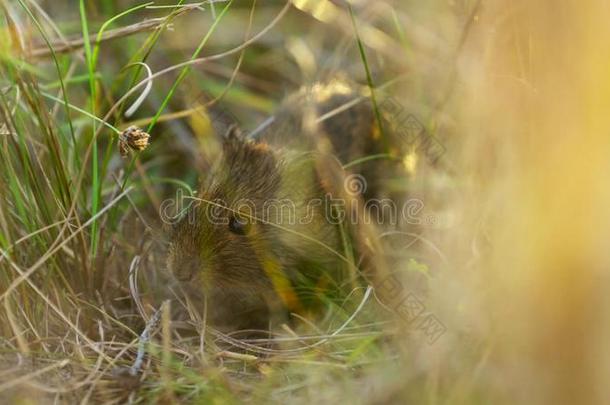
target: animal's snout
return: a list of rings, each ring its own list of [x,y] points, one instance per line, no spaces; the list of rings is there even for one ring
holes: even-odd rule
[[[178,269],[175,273],[176,278],[180,281],[182,282],[186,282],[191,280],[194,274],[193,270],[188,270]]]
[[[192,280],[195,275],[201,268],[201,264],[199,260],[182,260],[175,263],[174,266],[173,271],[176,278],[177,279],[182,282],[187,282]]]

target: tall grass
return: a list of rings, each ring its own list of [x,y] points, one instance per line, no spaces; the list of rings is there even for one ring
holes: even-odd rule
[[[346,8],[339,2],[293,1],[291,5],[279,1],[155,4],[108,0],[93,2],[19,0],[0,2],[0,376],[0,403],[148,403],[152,402],[235,403],[428,403],[432,404],[541,403],[609,403],[604,383],[608,375],[608,254],[608,82],[607,8],[602,2],[500,1],[352,2]],[[438,162],[430,162],[420,148],[386,145],[405,172],[383,180],[388,194],[423,203],[416,222],[378,229],[391,275],[376,285],[359,284],[348,297],[326,303],[321,319],[294,318],[294,323],[257,338],[215,331],[180,291],[165,267],[166,240],[158,209],[179,188],[193,190],[218,153],[219,115],[231,116],[245,131],[254,130],[285,95],[311,80],[323,80],[343,75],[369,90],[383,139],[406,114],[415,117],[447,150]],[[117,148],[121,132],[136,122],[152,136],[150,148],[122,159]],[[415,309],[440,321],[445,332],[432,342]],[[132,118],[123,114],[152,79],[152,87]],[[359,264],[344,233],[345,252],[337,252],[353,268]],[[381,108],[385,99],[397,100],[405,109],[399,115]],[[346,168],[390,157],[387,153],[361,157]]]

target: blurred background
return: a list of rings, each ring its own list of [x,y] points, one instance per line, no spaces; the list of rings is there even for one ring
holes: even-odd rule
[[[0,403],[234,402],[476,404],[499,403],[609,403],[610,393],[605,383],[610,374],[609,254],[610,230],[610,114],[610,52],[607,2],[458,0],[402,1],[242,1],[207,3],[170,2],[1,0],[0,5],[0,247]],[[411,116],[410,124],[434,138],[437,154],[416,145],[393,145],[402,169],[384,179],[384,188],[404,201],[419,201],[415,221],[390,229],[380,228],[396,277],[375,288],[387,289],[396,300],[390,304],[371,298],[337,338],[308,350],[290,352],[302,342],[288,332],[280,337],[293,339],[284,353],[227,353],[216,335],[177,332],[178,321],[166,310],[146,351],[144,370],[137,378],[125,371],[138,359],[139,336],[168,295],[164,235],[158,212],[160,204],[179,189],[195,189],[219,153],[218,134],[234,123],[248,133],[263,123],[287,95],[305,86],[341,77],[360,88],[374,88],[389,122]],[[149,148],[122,158],[117,147],[120,132],[134,124],[151,135]],[[125,115],[145,86],[121,100],[140,79],[173,68],[157,76],[134,114]],[[335,313],[317,332],[319,339],[332,333],[348,318]],[[214,56],[184,69],[179,63]]]

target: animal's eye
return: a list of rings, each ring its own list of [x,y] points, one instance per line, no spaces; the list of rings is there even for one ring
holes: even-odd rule
[[[244,235],[248,232],[249,226],[248,220],[234,215],[229,220],[229,229],[232,233],[240,235]]]

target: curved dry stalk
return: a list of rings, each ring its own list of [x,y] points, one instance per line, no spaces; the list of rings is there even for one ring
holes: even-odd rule
[[[158,29],[166,23],[168,17],[161,17],[146,20],[127,26],[105,31],[99,39],[99,43],[108,41],[114,39],[132,35],[145,31]],[[85,41],[82,37],[65,42],[59,43],[55,43],[51,44],[56,54],[73,52],[85,46]],[[35,48],[28,53],[28,57],[37,58],[49,57],[53,54],[47,46],[42,48]],[[177,12],[174,16],[178,15],[196,8],[191,6],[186,6]],[[90,35],[89,43],[93,44],[97,42],[96,35]]]
[[[404,250],[409,247],[413,244],[418,240],[422,242],[433,250],[442,260],[445,265],[449,265],[449,261],[443,253],[433,242],[419,234],[401,231],[388,231],[383,233],[379,237],[379,239],[389,236],[398,235],[409,236],[414,238],[414,241],[403,247]]]
[[[170,66],[155,73],[149,77],[141,81],[135,85],[122,96],[110,109],[106,114],[105,119],[109,119],[110,117],[123,102],[136,91],[150,81],[160,76],[187,66],[200,64],[206,62],[217,60],[234,54],[241,51],[257,41],[263,36],[280,21],[289,9],[289,6],[293,3],[289,0],[278,14],[267,26],[254,36],[240,45],[227,51],[213,55],[194,59]]]
[[[210,101],[205,104],[204,107],[208,107],[216,103],[224,97],[232,86],[233,83],[238,73],[244,58],[246,47],[241,52],[235,67],[233,70],[228,82],[221,93],[216,97]],[[247,41],[250,34],[254,16],[254,12],[256,7],[256,0],[254,0],[250,11],[248,25],[246,30],[245,37],[244,41]],[[213,3],[211,3],[212,9],[213,11]]]
[[[240,51],[255,42],[263,36],[274,26],[280,21],[287,12],[292,1],[288,0],[286,4],[270,24],[249,40],[243,43],[239,46],[228,51],[207,57],[199,58],[180,64],[172,66],[154,74],[148,78],[143,80],[132,88],[111,107],[102,120],[105,123],[123,102],[137,90],[151,80],[161,75],[191,64],[203,63],[207,61],[220,59]],[[97,139],[101,133],[103,126],[100,126],[97,130],[89,143],[84,155],[82,163],[83,167],[76,182],[75,195],[79,193],[81,189],[83,180],[86,172],[84,168],[92,152],[93,144]],[[55,241],[51,245],[51,250],[59,243],[67,226],[68,225],[64,225]],[[77,199],[74,199],[68,213],[67,218],[71,217],[76,211]]]
[[[61,220],[41,228],[26,235],[17,240],[6,248],[5,251],[8,253],[14,248],[21,243],[35,236],[48,230],[58,226],[69,220],[67,219]],[[0,263],[4,258],[4,256],[0,256]]]
[[[140,315],[144,321],[148,321],[143,305],[140,299],[137,281],[137,278],[140,260],[140,256],[136,255],[132,260],[128,274],[129,282],[129,289],[132,297],[135,303],[137,308]]]
[[[144,101],[150,92],[152,88],[153,84],[153,80],[150,80],[140,95],[129,108],[125,111],[124,116],[128,118],[134,114]],[[152,72],[150,68],[146,63],[140,62],[136,62],[126,67],[127,68],[137,65],[143,66],[146,69],[148,77],[152,76]]]
[[[31,281],[28,278],[37,270],[54,254],[72,239],[95,221],[99,217],[104,214],[134,188],[130,187],[114,199],[105,207],[92,217],[80,227],[68,236],[57,246],[55,246],[50,249],[33,265],[25,271],[19,270],[20,276],[12,282],[6,290],[0,296],[0,301],[5,298],[25,280]],[[12,263],[7,254],[2,250],[0,250],[1,254]],[[57,237],[60,238],[61,234]]]
[[[17,378],[8,381],[4,383],[0,384],[0,392],[5,391],[11,388],[26,382],[29,380],[46,373],[57,368],[61,368],[69,364],[70,361],[67,359],[62,360],[62,361],[55,363],[43,368]]]
[[[185,198],[206,203],[207,204],[220,208],[225,209],[236,214],[238,214],[250,220],[256,221],[276,228],[300,237],[310,242],[312,242],[323,248],[342,260],[350,267],[355,267],[353,263],[348,258],[324,243],[312,237],[270,221],[245,213],[241,212],[219,203],[209,200],[196,197],[185,197]]]
[[[212,330],[212,333],[221,339],[239,347],[256,352],[275,354],[283,354],[298,353],[315,348],[327,342],[331,339],[335,337],[345,329],[355,318],[362,309],[373,291],[373,286],[368,286],[363,298],[358,306],[346,321],[337,329],[327,337],[309,345],[293,349],[284,349],[280,350],[274,349],[270,349],[246,343],[242,341],[235,339],[216,330]]]

